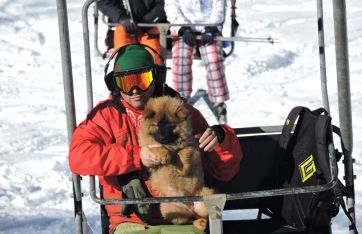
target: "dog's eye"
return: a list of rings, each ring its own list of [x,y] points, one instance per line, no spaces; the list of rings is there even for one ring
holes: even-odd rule
[[[154,111],[150,111],[145,113],[144,112],[144,116],[146,119],[150,119],[154,117],[155,116],[155,112]]]
[[[176,114],[177,118],[181,119],[179,120],[184,120],[188,117],[189,113],[188,109],[187,109],[183,106],[177,110]]]

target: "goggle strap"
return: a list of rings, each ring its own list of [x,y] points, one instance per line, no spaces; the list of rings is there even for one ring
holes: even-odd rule
[[[154,69],[154,67],[150,67],[149,66],[145,67],[137,69],[129,70],[120,72],[116,72],[115,71],[114,76],[125,76],[135,74],[139,74],[151,71],[155,70]]]

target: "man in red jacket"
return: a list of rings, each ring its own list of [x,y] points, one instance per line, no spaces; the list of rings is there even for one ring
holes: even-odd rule
[[[138,143],[139,126],[143,108],[150,97],[155,96],[160,85],[161,73],[156,68],[153,57],[149,51],[142,45],[131,44],[120,48],[115,59],[113,73],[111,79],[115,87],[112,98],[101,102],[89,112],[86,119],[76,128],[71,141],[69,156],[69,164],[72,172],[81,175],[97,175],[103,187],[103,198],[108,199],[118,199],[123,197],[138,198],[156,195],[150,185],[147,171],[143,168],[160,164],[147,146],[140,147]],[[199,137],[200,148],[203,152],[202,158],[205,174],[220,181],[228,181],[238,172],[242,153],[236,136],[232,128],[227,125],[215,125],[210,127],[200,112],[191,106],[188,106],[192,114],[191,120],[193,127],[194,135]],[[136,228],[145,229],[145,217],[147,224],[160,224],[164,222],[153,205],[150,213],[147,205],[137,205],[131,209],[115,205],[107,205],[106,209],[111,223],[110,233],[128,233],[124,231]],[[193,207],[191,204],[190,209],[197,209],[196,202]],[[171,92],[166,91],[166,95]]]

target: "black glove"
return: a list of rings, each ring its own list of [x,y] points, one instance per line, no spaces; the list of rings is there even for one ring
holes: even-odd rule
[[[125,198],[136,199],[145,198],[147,195],[143,187],[141,182],[138,178],[136,173],[129,173],[127,174],[118,176],[118,181],[121,187],[123,193],[123,197]],[[122,204],[121,215],[124,216],[129,216],[132,212],[136,213],[137,216],[143,220],[144,220],[150,217],[150,205],[148,204],[140,204],[130,205],[124,204],[123,206]]]
[[[201,35],[201,45],[208,45],[213,43],[216,35],[219,34],[219,31],[217,27],[215,26],[207,26],[209,27],[205,27],[205,33],[204,31]]]
[[[125,28],[125,31],[129,34],[137,34],[139,29],[138,28],[135,22],[130,19],[125,19],[127,20],[122,20],[121,23]]]
[[[107,49],[113,48],[114,46],[114,30],[113,30],[110,28],[109,27],[106,34],[105,43],[106,47],[107,45]]]
[[[225,137],[225,132],[223,128],[219,125],[214,125],[210,127],[214,132],[218,140],[219,145],[220,144],[224,141]]]
[[[182,38],[186,44],[192,47],[194,47],[196,43],[195,36],[192,31],[190,27],[181,27],[178,32],[178,35],[181,36],[182,36]]]

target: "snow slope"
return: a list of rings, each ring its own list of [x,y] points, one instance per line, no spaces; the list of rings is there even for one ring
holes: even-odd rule
[[[59,44],[56,1],[38,0],[29,1],[21,0],[0,0],[0,167],[0,233],[74,233],[73,204],[67,159],[68,146],[66,129],[63,85]],[[284,0],[238,0],[237,14],[240,25],[237,36],[254,37],[266,37],[271,36],[281,43],[271,44],[238,42],[233,55],[225,61],[226,71],[231,97],[228,102],[229,124],[233,127],[272,125],[281,125],[292,106],[301,105],[307,106],[312,109],[322,106],[319,76],[319,60],[315,1],[307,0],[288,1]],[[356,0],[347,1],[350,70],[353,118],[355,171],[357,175],[356,188],[356,205],[358,228],[362,230],[361,200],[362,188],[360,184],[362,152],[362,69],[362,8],[360,2]],[[68,14],[77,118],[78,123],[84,118],[87,111],[81,13],[82,1],[68,1]],[[339,126],[336,81],[332,1],[324,1],[324,8],[327,73],[331,112],[334,124]],[[108,96],[103,82],[103,68],[105,61],[98,57],[92,48],[92,68],[95,102]],[[88,219],[96,233],[100,233],[99,207],[89,200],[87,177],[82,184],[85,194],[83,205]],[[205,72],[200,61],[195,61],[194,66],[194,88],[205,87]],[[341,214],[333,220],[333,233],[347,233],[347,219]],[[208,118],[211,125],[215,122],[205,104],[200,102],[196,105]],[[100,24],[100,47],[104,49],[102,42],[106,27]],[[227,21],[224,34],[228,34]],[[91,40],[93,37],[91,26]]]

